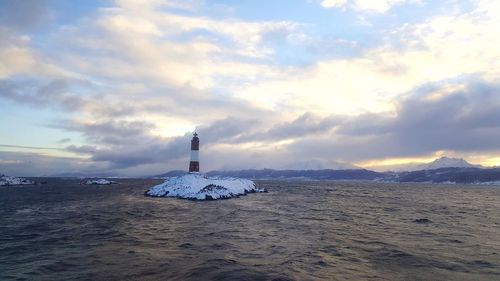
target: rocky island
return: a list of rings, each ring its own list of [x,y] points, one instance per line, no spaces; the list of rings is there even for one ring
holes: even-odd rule
[[[145,196],[158,197],[170,197],[197,200],[209,200],[226,199],[240,196],[249,193],[266,192],[265,189],[256,187],[255,183],[250,180],[231,177],[210,177],[199,173],[199,160],[198,156],[199,146],[199,138],[195,132],[191,144],[191,157],[189,167],[189,173],[181,176],[168,178],[164,183],[154,186],[145,192]]]
[[[256,187],[253,181],[245,179],[226,177],[210,177],[199,174],[190,173],[183,176],[169,178],[163,183],[153,187],[145,193],[146,196],[157,197],[171,197],[198,200],[209,200],[226,199],[236,197],[250,193],[265,192],[265,189]]]
[[[0,186],[5,186],[24,185],[31,185],[35,184],[35,182],[28,179],[21,178],[3,175],[4,174],[0,174]]]
[[[84,182],[85,185],[108,185],[117,184],[117,182],[104,179],[92,179]]]

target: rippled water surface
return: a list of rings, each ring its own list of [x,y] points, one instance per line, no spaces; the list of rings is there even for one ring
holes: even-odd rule
[[[49,180],[47,185],[27,187],[0,187],[0,280],[500,280],[500,188],[492,187],[405,185],[371,183],[262,181],[257,184],[268,189],[268,194],[252,194],[232,200],[198,202],[175,199],[143,197],[143,192],[158,180],[121,180],[118,186],[84,186],[75,181]]]

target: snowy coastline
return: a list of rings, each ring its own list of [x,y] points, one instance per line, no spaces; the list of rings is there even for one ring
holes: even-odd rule
[[[240,196],[249,193],[266,192],[265,189],[256,187],[253,181],[249,180],[229,177],[209,177],[199,174],[192,173],[182,176],[169,178],[163,183],[150,188],[145,194],[146,196],[157,197],[170,197],[197,200],[209,200],[226,199]]]
[[[83,184],[88,185],[107,185],[116,184],[118,183],[114,181],[110,181],[105,179],[91,179],[93,180],[88,180]]]
[[[0,186],[5,186],[24,185],[31,185],[35,184],[35,182],[27,179],[22,178],[14,177],[3,175],[0,174]]]

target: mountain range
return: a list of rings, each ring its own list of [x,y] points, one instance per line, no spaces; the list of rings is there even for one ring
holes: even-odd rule
[[[392,165],[383,167],[379,167],[378,171],[379,170],[386,171],[394,171],[398,172],[411,171],[426,170],[430,170],[444,168],[482,168],[482,166],[469,163],[466,160],[459,158],[442,157],[428,163],[409,163]]]
[[[429,163],[418,165],[416,170],[428,170],[444,168],[482,168],[482,166],[480,165],[476,165],[468,163],[467,161],[461,158],[457,158],[441,157]]]
[[[456,158],[441,157],[429,163],[416,165],[413,170],[401,171],[378,172],[365,169],[345,169],[335,170],[331,169],[309,170],[285,170],[263,169],[258,170],[254,169],[226,171],[211,171],[205,174],[211,176],[225,176],[245,178],[249,179],[282,180],[286,179],[295,180],[358,180],[388,182],[420,182],[443,183],[500,183],[500,168],[485,168],[479,165],[473,165],[462,159]],[[154,177],[160,178],[184,175],[185,171],[175,170]]]

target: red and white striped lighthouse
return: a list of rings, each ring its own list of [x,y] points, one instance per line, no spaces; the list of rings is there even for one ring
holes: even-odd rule
[[[189,172],[192,173],[199,173],[199,139],[197,133],[195,132],[191,141],[191,151],[189,168]]]

